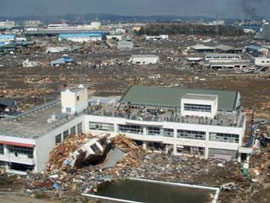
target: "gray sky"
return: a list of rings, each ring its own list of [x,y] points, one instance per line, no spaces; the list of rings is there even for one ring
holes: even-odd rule
[[[0,0],[0,16],[42,15],[53,15],[76,14],[101,13],[124,15],[141,15],[145,16],[152,15],[165,15],[188,16],[208,16],[212,17],[219,16],[220,18],[237,17],[245,17],[257,15],[258,16],[266,16],[270,19],[270,0]]]

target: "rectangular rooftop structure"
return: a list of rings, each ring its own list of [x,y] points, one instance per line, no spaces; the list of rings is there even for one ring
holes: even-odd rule
[[[181,99],[181,114],[184,116],[197,116],[213,118],[215,117],[217,113],[218,97],[217,95],[212,95],[192,94],[185,94]]]
[[[150,106],[159,107],[180,108],[180,102],[181,98],[187,94],[213,95],[218,95],[218,110],[221,111],[234,112],[240,105],[240,96],[239,92],[233,91],[218,90],[198,89],[173,88],[156,87],[135,86],[131,86],[121,99],[121,103],[128,103],[131,105]]]

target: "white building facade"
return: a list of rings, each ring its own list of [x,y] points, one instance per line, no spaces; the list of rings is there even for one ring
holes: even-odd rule
[[[0,121],[0,164],[6,168],[7,172],[23,174],[28,170],[35,172],[40,172],[46,169],[46,164],[49,158],[49,154],[56,144],[60,143],[71,134],[76,134],[96,132],[101,134],[105,132],[113,135],[124,134],[129,138],[141,143],[146,150],[152,144],[158,144],[163,146],[168,153],[170,151],[175,155],[189,154],[200,155],[207,159],[208,157],[229,160],[240,159],[243,152],[248,158],[253,149],[245,147],[242,141],[244,136],[246,125],[246,117],[239,108],[240,104],[240,93],[227,92],[222,95],[222,91],[217,92],[209,91],[197,91],[197,95],[193,91],[168,88],[170,92],[166,90],[158,90],[149,88],[133,87],[126,93],[118,103],[112,104],[96,104],[92,103],[88,107],[87,89],[80,85],[79,87],[63,91],[61,95],[61,106],[59,101],[34,109],[19,116],[11,121]],[[137,99],[145,93],[149,95],[148,100],[156,103],[147,103],[145,99]],[[226,104],[219,104],[219,100],[223,100],[229,95],[233,95]],[[121,113],[119,108],[115,106],[120,106],[124,109],[130,109],[131,114]],[[158,98],[165,101],[163,106],[157,102]],[[233,109],[225,111],[225,109],[233,104]],[[175,104],[170,103],[172,98],[176,98]],[[141,101],[146,103],[143,105],[138,103]],[[160,97],[160,94],[166,95],[166,97]],[[141,95],[135,94],[137,90]],[[95,109],[90,111],[88,108]],[[70,111],[66,109],[70,107]],[[115,111],[111,110],[115,107]]]
[[[129,58],[129,62],[133,63],[131,64],[144,65],[154,64],[158,63],[160,59],[159,60],[159,56],[153,55],[132,55],[130,59]]]
[[[132,50],[134,45],[133,46],[133,42],[129,41],[119,41],[117,45],[119,50]]]
[[[270,67],[270,58],[262,57],[255,57],[254,60],[255,65],[261,67]]]

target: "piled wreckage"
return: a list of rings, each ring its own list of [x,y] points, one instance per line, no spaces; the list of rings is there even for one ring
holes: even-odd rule
[[[74,169],[79,169],[91,165],[95,165],[100,164],[100,169],[108,168],[108,166],[114,167],[113,166],[120,162],[117,167],[130,166],[137,166],[143,155],[144,154],[142,149],[134,144],[131,140],[127,139],[124,135],[119,135],[110,139],[108,134],[104,134],[100,137],[96,137],[91,134],[77,136],[75,135],[70,135],[64,142],[57,145],[50,154],[49,161],[47,167],[47,171],[51,172],[55,170],[65,171],[69,168]],[[116,159],[112,165],[111,164],[104,166],[106,162],[112,161],[108,158]],[[118,155],[118,157],[112,157]]]

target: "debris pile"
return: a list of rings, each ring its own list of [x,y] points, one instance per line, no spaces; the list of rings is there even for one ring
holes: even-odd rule
[[[116,166],[117,168],[130,167],[138,167],[141,163],[141,161],[143,157],[145,154],[144,150],[140,147],[134,144],[134,142],[126,137],[125,135],[120,134],[112,139],[112,141],[115,145],[118,148],[122,150],[122,151],[126,153],[126,155]]]
[[[70,135],[64,142],[59,144],[51,151],[48,164],[47,167],[48,172],[50,172],[57,169],[58,170],[63,170],[64,168],[64,162],[68,157],[70,154],[71,153],[78,149],[87,139],[90,139],[94,137],[92,134],[84,134],[80,135]]]

